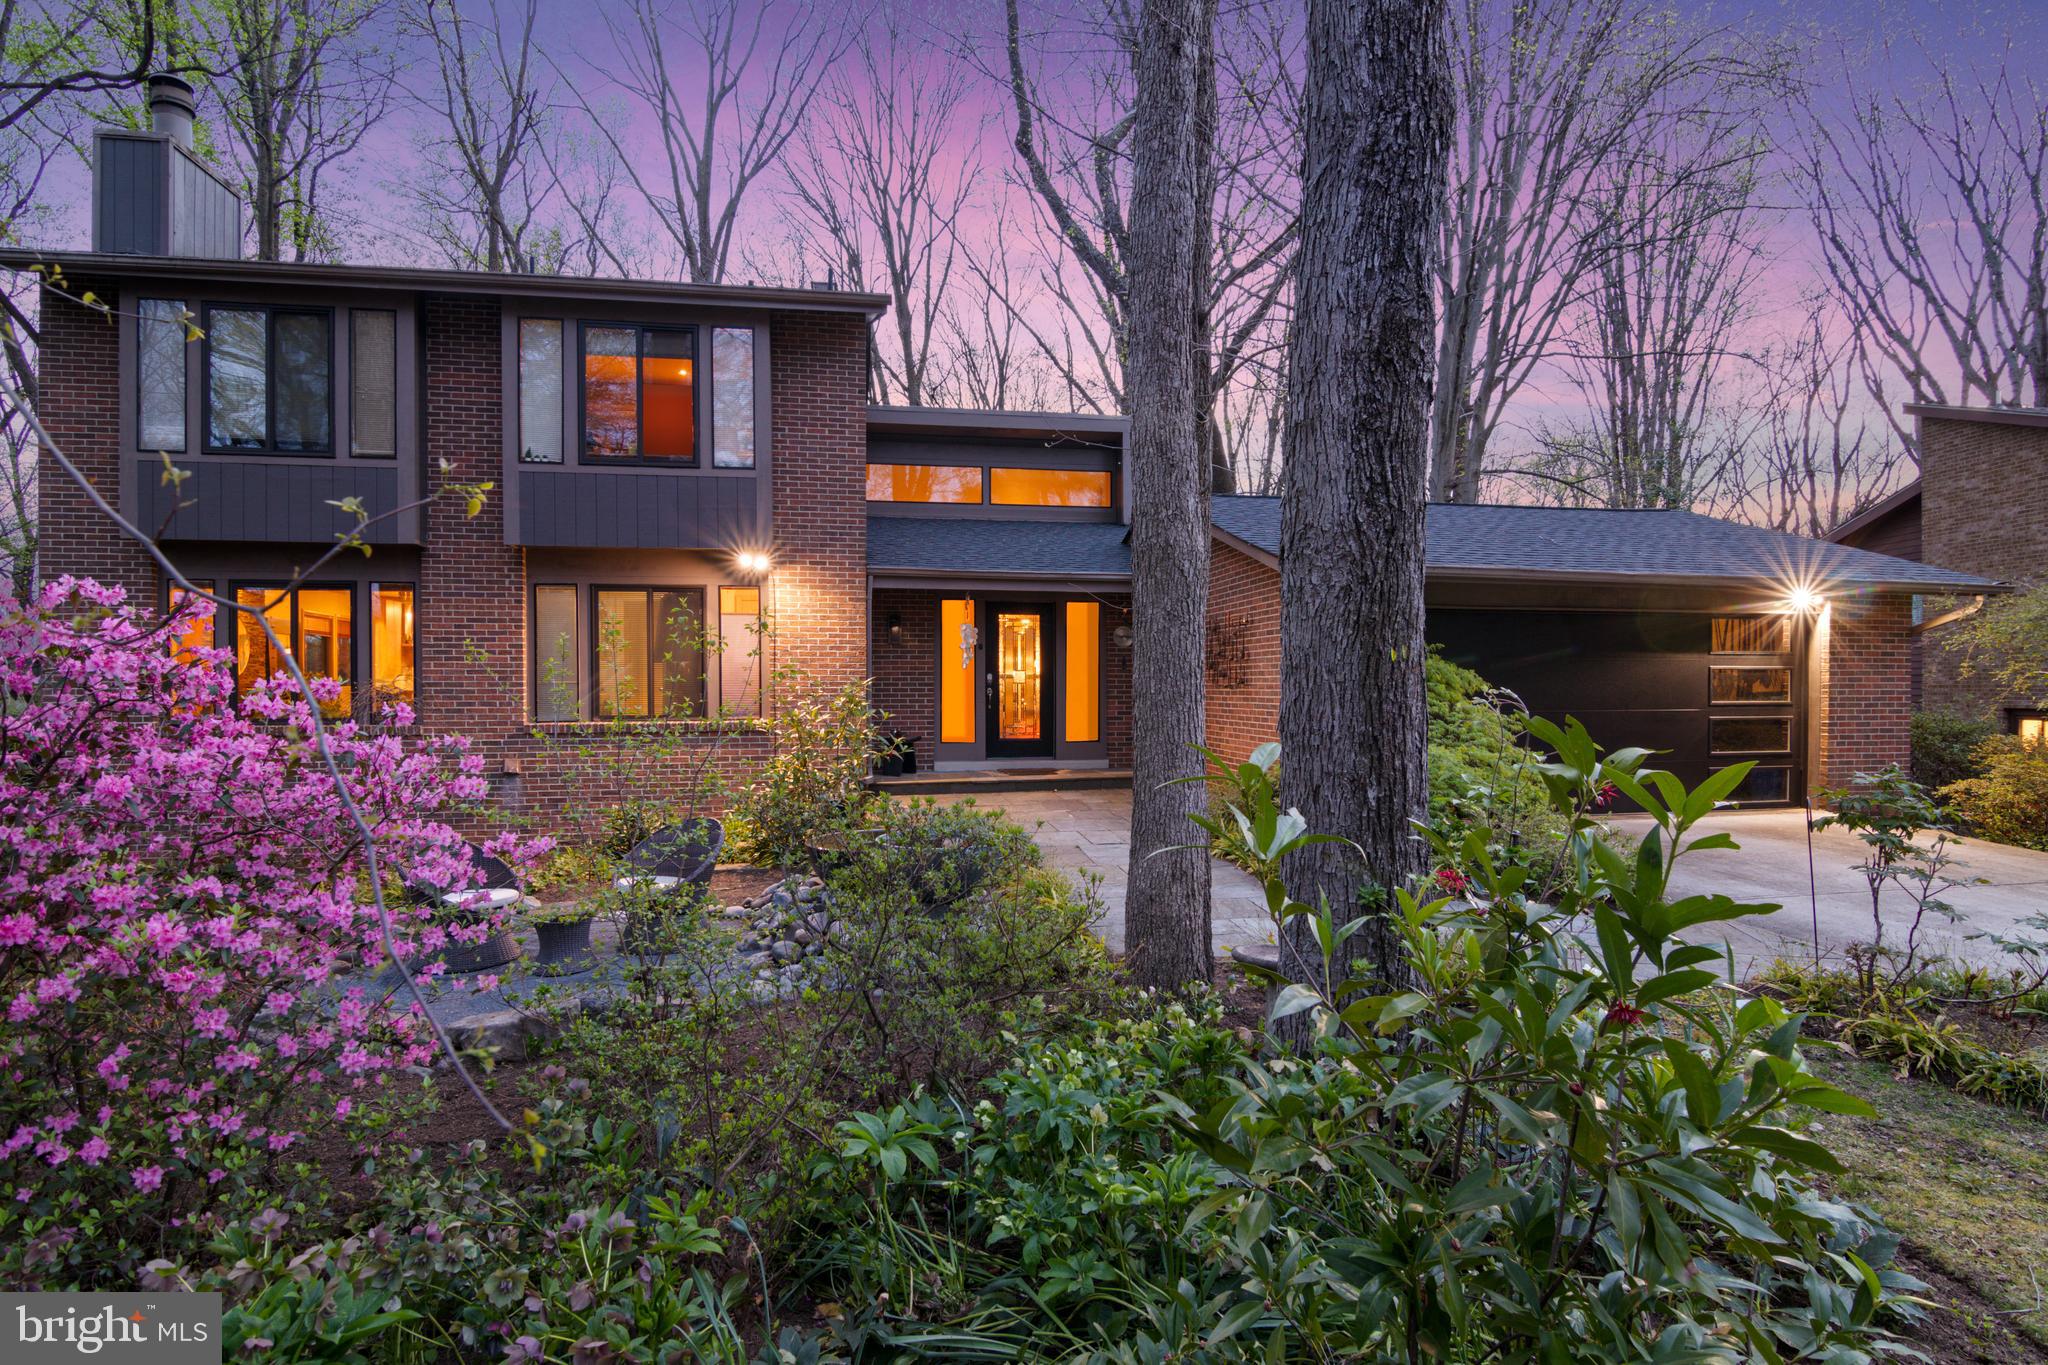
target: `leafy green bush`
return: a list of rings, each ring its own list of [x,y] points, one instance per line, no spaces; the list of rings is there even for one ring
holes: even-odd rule
[[[1994,734],[1994,726],[1987,720],[1969,718],[1949,712],[1920,712],[1910,718],[1910,766],[1913,778],[1932,790],[1938,790],[1959,781],[1980,775],[1983,766],[1977,750]]]
[[[2013,736],[1997,736],[1983,743],[1976,752],[1981,773],[1945,786],[1940,794],[1973,835],[1995,842],[2036,849],[2048,849],[2048,746],[2038,745],[2029,748]]]
[[[726,1243],[704,1220],[705,1197],[688,1195],[671,1176],[642,1165],[638,1138],[630,1126],[575,1118],[556,1100],[533,1116],[534,1132],[547,1134],[538,1168],[522,1175],[476,1141],[447,1169],[434,1169],[421,1156],[380,1174],[380,1217],[362,1234],[301,1245],[287,1217],[274,1209],[226,1231],[210,1246],[210,1269],[153,1264],[147,1286],[223,1292],[223,1358],[359,1363],[365,1360],[653,1361],[742,1363],[749,1355],[732,1313],[748,1282],[740,1275],[719,1276]]]
[[[795,694],[782,701],[766,724],[772,738],[773,755],[760,765],[731,808],[736,819],[726,842],[734,857],[760,865],[789,866],[805,862],[807,842],[824,831],[859,823],[876,800],[863,789],[876,745],[875,718],[869,703],[866,682],[850,684],[826,698]]]
[[[1503,849],[1529,849],[1534,854],[1554,853],[1562,847],[1565,826],[1550,808],[1532,751],[1525,745],[1526,719],[1517,702],[1473,672],[1442,658],[1433,648],[1425,662],[1430,818],[1436,824],[1483,825],[1491,830]],[[1232,821],[1221,817],[1230,800],[1229,775],[1235,766],[1212,754],[1212,818],[1219,828],[1213,846],[1217,855],[1256,874],[1260,871]]]
[[[1531,726],[1558,754],[1541,775],[1571,842],[1570,875],[1554,908],[1529,898],[1540,873],[1486,827],[1427,830],[1438,859],[1466,883],[1461,906],[1398,888],[1388,903],[1417,980],[1398,993],[1335,977],[1343,940],[1358,928],[1267,887],[1283,932],[1323,957],[1323,984],[1279,983],[1268,1024],[1309,1023],[1306,1052],[1250,1050],[1197,1007],[1104,1029],[1086,1044],[1035,1045],[974,1110],[924,1100],[840,1125],[841,1145],[818,1171],[829,1201],[812,1220],[821,1292],[849,1305],[837,1336],[862,1350],[1137,1362],[1301,1358],[1420,1362],[1858,1359],[1897,1348],[1880,1322],[1916,1283],[1885,1269],[1898,1242],[1863,1211],[1822,1199],[1813,1178],[1839,1166],[1799,1125],[1800,1112],[1868,1113],[1868,1106],[1811,1075],[1798,1053],[1799,1022],[1772,999],[1735,994],[1707,966],[1718,954],[1679,935],[1774,908],[1670,891],[1679,851],[1733,843],[1690,831],[1748,771],[1739,764],[1689,792],[1668,774],[1639,771],[1640,751],[1600,756],[1582,727]],[[1275,868],[1310,836],[1274,806],[1269,783],[1245,782],[1254,805],[1235,814],[1257,865]],[[1655,825],[1631,858],[1598,841],[1591,811],[1609,784],[1647,810]]]
[[[825,961],[834,989],[866,1002],[857,1020],[867,1063],[896,1087],[962,1085],[978,1079],[1001,1061],[1005,1016],[1035,999],[1052,999],[1070,1016],[1104,1004],[1112,996],[1110,964],[1092,928],[1101,908],[1090,892],[1043,865],[1039,850],[1024,829],[969,804],[942,806],[926,803],[885,803],[875,811],[874,836],[859,843],[828,880],[837,924]]]

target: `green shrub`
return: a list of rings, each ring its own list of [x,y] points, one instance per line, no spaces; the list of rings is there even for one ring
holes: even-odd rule
[[[1995,842],[2036,849],[2048,849],[2048,746],[2038,745],[2029,748],[2013,736],[1996,736],[1980,745],[1976,752],[1980,773],[1942,788],[1940,795],[1975,836]]]
[[[867,1063],[901,1093],[913,1085],[958,1086],[978,1080],[1002,1060],[1006,1016],[1035,999],[1052,1000],[1065,1015],[1082,1015],[1111,997],[1109,959],[1091,929],[1101,910],[1091,891],[1044,865],[1038,848],[1021,827],[966,803],[949,806],[921,803],[885,803],[876,811],[875,835],[860,843],[828,880],[838,925],[825,961],[835,989],[866,1002],[857,1022]]]
[[[1910,765],[1913,778],[1930,789],[1938,790],[1981,773],[1983,765],[1977,751],[1994,734],[1994,727],[1988,720],[1969,718],[1947,712],[1921,712],[1910,718]]]
[[[975,1108],[923,1100],[840,1124],[838,1150],[820,1165],[814,1291],[846,1303],[840,1341],[884,1359],[946,1343],[954,1357],[1127,1361],[1312,1359],[1420,1362],[1862,1359],[1897,1349],[1880,1322],[1917,1283],[1886,1269],[1898,1242],[1865,1212],[1822,1198],[1814,1178],[1840,1166],[1800,1125],[1802,1112],[1869,1113],[1868,1106],[1811,1075],[1798,1052],[1799,1022],[1772,999],[1730,992],[1708,966],[1719,954],[1679,935],[1772,908],[1670,891],[1676,851],[1749,768],[1739,764],[1688,792],[1666,773],[1639,773],[1640,752],[1601,758],[1583,728],[1530,725],[1558,754],[1542,775],[1572,843],[1572,872],[1554,909],[1529,899],[1537,869],[1494,853],[1507,843],[1486,827],[1428,830],[1439,864],[1459,870],[1468,892],[1459,908],[1400,887],[1388,902],[1416,980],[1403,991],[1336,977],[1349,925],[1267,886],[1285,932],[1323,956],[1325,987],[1279,982],[1268,1026],[1308,1024],[1301,1050],[1274,1046],[1257,1055],[1198,1006],[1103,1029],[1085,1043],[1036,1043]],[[1280,815],[1268,784],[1248,780],[1244,821],[1257,865],[1276,868],[1310,836]],[[1632,857],[1598,842],[1589,809],[1609,783],[1645,809],[1656,825]]]
[[[1430,820],[1437,824],[1483,825],[1493,831],[1502,849],[1527,849],[1538,855],[1556,852],[1563,845],[1564,823],[1551,811],[1536,765],[1536,757],[1526,745],[1524,715],[1514,698],[1492,687],[1476,673],[1444,659],[1433,647],[1425,663]],[[1212,755],[1212,817],[1220,828],[1213,845],[1216,854],[1256,874],[1260,872],[1231,820],[1221,819],[1231,797],[1227,779],[1235,767]]]
[[[859,823],[878,800],[863,788],[876,746],[875,716],[869,704],[866,682],[850,684],[827,698],[793,694],[781,702],[767,725],[772,739],[773,755],[761,764],[731,807],[736,818],[726,840],[731,857],[761,865],[792,866],[806,861],[806,843],[822,832]]]

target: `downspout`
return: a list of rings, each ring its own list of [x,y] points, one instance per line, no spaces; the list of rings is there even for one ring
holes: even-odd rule
[[[1988,599],[1985,594],[1977,594],[1967,604],[1950,610],[1928,620],[1914,624],[1909,633],[1916,638],[1935,629],[1977,615],[1984,607]]]

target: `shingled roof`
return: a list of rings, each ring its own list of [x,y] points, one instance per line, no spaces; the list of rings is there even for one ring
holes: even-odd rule
[[[1427,510],[1426,561],[1430,577],[1576,578],[1680,583],[1692,581],[1798,581],[1931,593],[1980,592],[2000,586],[1976,576],[1805,537],[1679,510],[1629,510],[1493,505],[1431,504]],[[1236,496],[1212,499],[1212,522],[1225,535],[1277,558],[1280,548],[1280,499]]]
[[[1128,578],[1131,556],[1125,540],[1126,528],[1121,523],[871,515],[868,520],[868,564],[871,572],[899,574],[952,574],[1015,577]]]

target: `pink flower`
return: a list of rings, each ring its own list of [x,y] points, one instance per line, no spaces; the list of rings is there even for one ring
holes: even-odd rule
[[[132,1170],[130,1176],[133,1187],[142,1192],[150,1192],[159,1189],[163,1183],[164,1171],[162,1166],[141,1166]]]
[[[79,1148],[78,1155],[82,1162],[90,1166],[97,1166],[104,1160],[111,1150],[109,1145],[102,1136],[95,1135]]]

